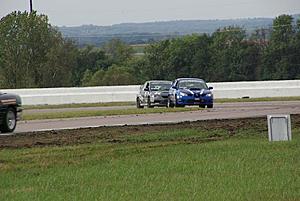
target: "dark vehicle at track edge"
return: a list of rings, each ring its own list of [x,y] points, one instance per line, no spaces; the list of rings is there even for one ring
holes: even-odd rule
[[[205,108],[205,107],[209,108],[213,108],[213,95],[211,91],[213,89],[212,87],[208,87],[205,81],[201,79],[195,78],[178,78],[173,82],[168,95],[168,107],[183,107],[187,105],[199,105],[199,107]]]
[[[136,101],[137,108],[142,108],[146,105],[148,108],[152,108],[155,106],[167,106],[168,98],[168,92],[170,88],[172,83],[171,81],[157,80],[153,80],[145,82],[145,84],[140,86],[139,93],[137,94]]]
[[[0,92],[0,132],[3,133],[13,132],[15,130],[17,123],[17,121],[21,119],[22,107],[21,103],[22,104],[20,96],[18,95]]]

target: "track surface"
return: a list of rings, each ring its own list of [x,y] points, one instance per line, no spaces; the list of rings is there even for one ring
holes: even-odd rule
[[[173,123],[187,121],[191,121],[215,119],[231,119],[251,117],[259,117],[271,114],[300,114],[300,101],[291,101],[281,102],[278,101],[274,102],[259,102],[229,103],[215,104],[215,108],[211,109],[206,109],[197,111],[154,114],[125,115],[115,116],[87,117],[80,118],[62,119],[45,120],[23,121],[19,122],[15,133],[49,130],[70,129],[74,128],[95,127],[104,126],[127,125],[152,124],[161,123]]]

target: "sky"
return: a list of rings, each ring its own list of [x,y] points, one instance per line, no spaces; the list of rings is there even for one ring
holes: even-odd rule
[[[300,14],[300,0],[107,0],[32,0],[34,9],[39,13],[48,15],[51,24],[57,26],[77,26],[91,24],[102,26],[123,23],[132,23],[178,20],[194,20],[217,19],[254,18],[252,17],[275,17],[282,14]],[[0,0],[0,18],[16,10],[22,11],[29,10],[29,0]]]

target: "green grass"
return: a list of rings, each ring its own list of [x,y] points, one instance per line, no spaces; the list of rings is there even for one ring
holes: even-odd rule
[[[135,102],[110,102],[106,103],[88,103],[74,104],[70,104],[52,105],[26,105],[22,107],[27,110],[30,109],[52,109],[69,108],[73,108],[90,107],[105,107],[122,106],[126,106],[135,105]]]
[[[112,143],[110,139],[99,139],[90,144],[60,147],[44,147],[16,149],[1,149],[0,154],[0,200],[98,200],[253,200],[268,200],[272,201],[281,200],[299,200],[300,196],[300,129],[293,129],[293,140],[289,142],[279,142],[269,143],[264,129],[248,128],[238,128],[233,135],[229,135],[228,131],[221,128],[212,131],[191,128],[178,130],[172,129],[161,132],[149,132],[142,134],[120,133]]]
[[[132,108],[134,109],[105,110],[101,110],[83,111],[85,110],[79,111],[68,111],[58,112],[38,113],[24,114],[22,118],[22,120],[32,120],[53,119],[74,118],[82,117],[101,116],[123,115],[138,114],[163,113],[170,112],[179,112],[194,111],[202,109],[200,108],[194,107],[191,107],[187,108],[154,108],[140,109]]]

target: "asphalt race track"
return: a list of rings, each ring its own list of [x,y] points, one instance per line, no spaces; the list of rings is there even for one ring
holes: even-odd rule
[[[231,119],[251,117],[260,117],[272,114],[300,114],[300,101],[275,101],[273,102],[254,102],[232,103],[223,103],[215,104],[214,109],[205,109],[197,111],[154,114],[125,115],[115,116],[87,117],[79,118],[46,120],[22,121],[18,122],[18,124],[15,133],[26,132],[50,130],[69,129],[75,128],[94,127],[104,126],[127,125],[152,124],[163,123],[173,123],[187,121],[191,121],[215,119]],[[90,110],[94,108],[86,108]],[[85,108],[81,108],[82,111]],[[35,112],[41,112],[40,110]]]

